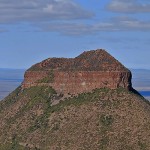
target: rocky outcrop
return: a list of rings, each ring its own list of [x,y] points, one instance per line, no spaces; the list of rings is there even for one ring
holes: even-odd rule
[[[59,93],[68,94],[76,94],[90,91],[96,88],[102,88],[107,87],[111,89],[115,89],[116,88],[121,87],[125,88],[129,90],[132,89],[131,78],[132,76],[130,71],[126,68],[118,61],[104,50],[100,49],[99,50],[95,50],[84,52],[82,54],[75,58],[50,58],[32,66],[31,68],[26,71],[24,80],[22,84],[22,88],[28,88],[32,86],[42,85],[46,85],[51,86]]]

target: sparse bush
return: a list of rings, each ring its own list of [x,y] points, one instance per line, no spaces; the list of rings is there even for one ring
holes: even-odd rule
[[[140,150],[148,150],[147,147],[148,146],[144,143],[140,141],[138,141],[138,144],[140,148]]]
[[[108,137],[103,137],[100,141],[100,150],[105,150],[108,145],[109,140]]]
[[[101,122],[103,126],[108,126],[112,125],[112,124],[114,120],[112,116],[110,115],[101,115],[100,119],[100,123]]]

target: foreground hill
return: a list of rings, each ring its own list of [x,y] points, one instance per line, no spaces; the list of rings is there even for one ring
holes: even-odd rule
[[[75,71],[69,68],[62,70],[60,66],[67,61],[66,59],[58,63],[56,59],[49,59],[35,65],[28,70],[25,75],[25,79],[21,86],[0,102],[0,150],[71,150],[150,150],[150,104],[132,88],[131,79],[131,72],[127,69],[111,56],[103,50],[97,50],[95,51],[85,52],[70,62],[77,64]],[[91,68],[92,60],[96,59],[95,64],[93,61],[93,66],[98,66]],[[62,77],[58,82],[58,73]],[[68,90],[58,90],[62,88],[63,83],[63,88]],[[69,64],[71,68],[75,65]],[[103,66],[103,68],[96,68],[99,66]],[[69,76],[69,83],[66,76]]]
[[[19,88],[3,101],[1,102],[0,125],[0,142],[1,144],[0,149],[14,149],[21,150],[25,148],[47,150],[55,150],[59,149],[66,150],[70,149],[71,150],[108,150],[150,150],[150,105],[145,99],[133,93],[121,88],[113,90],[105,88],[101,89],[97,89],[92,92],[79,94],[78,96],[63,101],[56,105],[51,106],[51,100],[57,97],[57,96],[54,90],[48,87],[40,86],[42,87],[32,87],[23,91]]]

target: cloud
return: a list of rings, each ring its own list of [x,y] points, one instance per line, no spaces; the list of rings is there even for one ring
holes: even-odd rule
[[[128,17],[115,17],[117,18],[113,18],[112,22],[114,27],[118,28],[117,29],[117,30],[124,31],[144,31],[142,32],[150,31],[150,21],[144,21]]]
[[[0,33],[8,32],[8,30],[4,29],[0,29]]]
[[[106,8],[111,11],[115,12],[128,13],[146,13],[150,12],[150,5],[149,1],[145,0],[141,1],[143,0],[112,0],[107,6]]]
[[[47,24],[49,23],[41,24],[39,27],[40,30],[46,32],[55,32],[65,35],[72,35],[76,36],[81,35],[85,35],[89,34],[93,32],[94,34],[93,28],[92,30],[93,26],[92,25],[79,23],[62,23],[58,22],[60,23],[53,23]]]
[[[40,24],[40,26],[38,26],[41,31],[48,32],[56,32],[65,35],[71,35],[76,36],[83,35],[81,36],[95,34],[102,32],[109,32],[124,31],[128,31],[132,32],[135,31],[139,31],[143,32],[150,31],[150,21],[144,21],[131,18],[127,17],[119,17],[117,18],[113,18],[112,20],[105,22],[100,22],[88,24],[82,23],[67,23],[69,22],[48,23]]]
[[[85,19],[93,17],[93,13],[84,9],[79,5],[71,0],[26,0],[0,0],[0,15],[1,15],[0,19],[0,23],[24,22],[43,21],[47,21],[65,19]]]
[[[144,32],[146,31],[150,31],[150,21],[144,21],[136,19],[126,17],[122,17],[114,18],[110,20],[106,21],[96,22],[93,18],[94,14],[90,11],[86,10],[72,0],[43,0],[45,1],[39,0],[4,0],[0,0],[0,25],[14,23],[14,24],[19,23],[27,23],[29,29],[31,26],[31,30],[38,31],[50,32],[54,32],[59,33],[65,35],[70,35],[74,36],[87,35],[96,34],[104,31],[105,32],[112,31],[110,32],[119,31],[140,31]],[[107,9],[118,12],[150,12],[150,4],[144,0],[113,0],[107,5]],[[5,32],[4,30],[0,30],[0,32]],[[90,19],[86,21],[84,19]],[[145,1],[145,6],[144,4]]]

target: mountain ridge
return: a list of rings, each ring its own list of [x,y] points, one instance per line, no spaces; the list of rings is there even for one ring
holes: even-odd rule
[[[95,50],[85,51],[78,56],[74,58],[57,58],[55,57],[46,59],[41,62],[34,65],[26,71],[42,70],[47,69],[55,69],[63,71],[71,70],[71,71],[75,69],[75,70],[80,71],[107,71],[112,71],[129,70],[124,66],[117,60],[109,54],[106,50],[102,49],[99,49]],[[109,68],[107,67],[110,66],[112,68]],[[107,66],[104,65],[104,64],[109,65]]]

